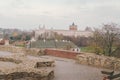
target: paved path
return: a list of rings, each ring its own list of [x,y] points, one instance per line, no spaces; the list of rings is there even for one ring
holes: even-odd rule
[[[96,67],[91,67],[83,65],[81,65],[74,62],[76,61],[73,60],[61,58],[55,57],[47,56],[45,57],[50,57],[55,59],[55,76],[54,80],[102,80],[102,74],[99,72],[103,69],[94,68]]]

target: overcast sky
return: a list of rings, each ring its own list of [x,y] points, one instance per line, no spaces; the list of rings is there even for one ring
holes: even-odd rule
[[[120,0],[0,0],[0,27],[9,28],[14,28],[27,29],[31,29],[38,28],[39,24],[40,24],[42,28],[42,25],[44,25],[47,27],[45,28],[63,29],[68,29],[70,24],[73,22],[78,25],[79,30],[80,29],[84,29],[86,26],[95,27],[100,27],[101,24],[105,23],[109,23],[113,22],[119,24],[120,24]]]

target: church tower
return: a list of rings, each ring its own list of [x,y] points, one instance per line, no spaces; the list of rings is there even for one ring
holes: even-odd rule
[[[74,24],[74,21],[73,24],[69,26],[69,30],[73,30],[77,31],[77,25]]]

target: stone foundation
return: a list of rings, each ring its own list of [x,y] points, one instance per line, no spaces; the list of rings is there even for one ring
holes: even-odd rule
[[[10,61],[8,62],[13,62],[17,64],[21,63],[21,60],[23,60],[23,57],[24,59],[25,61],[26,59],[24,58],[25,55],[43,55],[45,54],[59,57],[60,57],[72,59],[76,59],[77,62],[81,64],[92,66],[103,68],[105,68],[113,70],[120,70],[120,60],[119,58],[111,57],[96,55],[92,53],[79,53],[67,51],[61,50],[47,49],[44,51],[45,50],[35,49],[28,49],[19,47],[9,46],[0,46],[0,50],[3,51],[7,51],[11,52],[18,53],[17,56],[20,53],[25,53],[24,55],[19,55],[19,57],[15,56],[17,57],[15,58],[14,56],[14,60],[11,58],[8,59],[8,58],[3,59],[4,58],[0,58],[0,62],[1,60],[5,62],[6,62]],[[54,61],[50,63],[48,59],[48,62],[41,61],[40,63],[39,59],[37,59],[35,60],[32,61],[32,60],[28,62],[27,63],[31,64],[34,64],[35,67],[40,68],[41,66],[46,67],[53,66],[50,64],[55,62]],[[25,62],[23,65],[26,65],[26,64]],[[31,61],[34,62],[32,63],[31,62]],[[31,65],[27,65],[28,66],[29,66]],[[17,60],[18,59],[20,60]],[[21,56],[21,58],[20,57]]]
[[[53,71],[51,72],[46,76],[43,76],[34,72],[29,72],[31,73],[25,72],[16,72],[4,75],[0,75],[0,80],[52,80],[54,77],[54,72]]]
[[[84,53],[84,54],[77,55],[76,60],[78,63],[92,66],[104,68],[115,70],[120,70],[120,59],[112,57],[103,56],[97,55],[90,53],[86,54],[88,53]]]
[[[30,49],[29,51],[29,49],[14,47],[6,46],[8,47],[3,46],[1,47],[0,45],[0,50],[5,51],[14,52],[9,55],[0,55],[0,80],[52,80],[54,77],[54,60],[51,59],[41,58],[38,56],[32,56],[35,55],[42,55],[41,51],[37,49]],[[4,52],[2,53],[5,54]]]
[[[14,46],[6,46],[0,45],[0,51],[6,51],[14,53],[23,53],[29,55],[44,55],[44,50],[41,49],[31,48],[18,47]]]

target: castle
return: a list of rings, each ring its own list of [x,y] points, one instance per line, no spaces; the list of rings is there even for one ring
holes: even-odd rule
[[[66,36],[70,36],[79,37],[77,36],[84,37],[89,37],[93,35],[93,34],[92,30],[91,30],[87,28],[87,29],[83,31],[79,31],[77,27],[77,24],[76,26],[73,22],[73,24],[69,26],[69,30],[60,30],[50,29],[46,29],[44,26],[43,28],[39,28],[39,30],[35,30],[35,37],[36,41],[39,37],[39,36],[44,37],[50,37],[54,36],[54,33],[56,33],[60,35]]]

